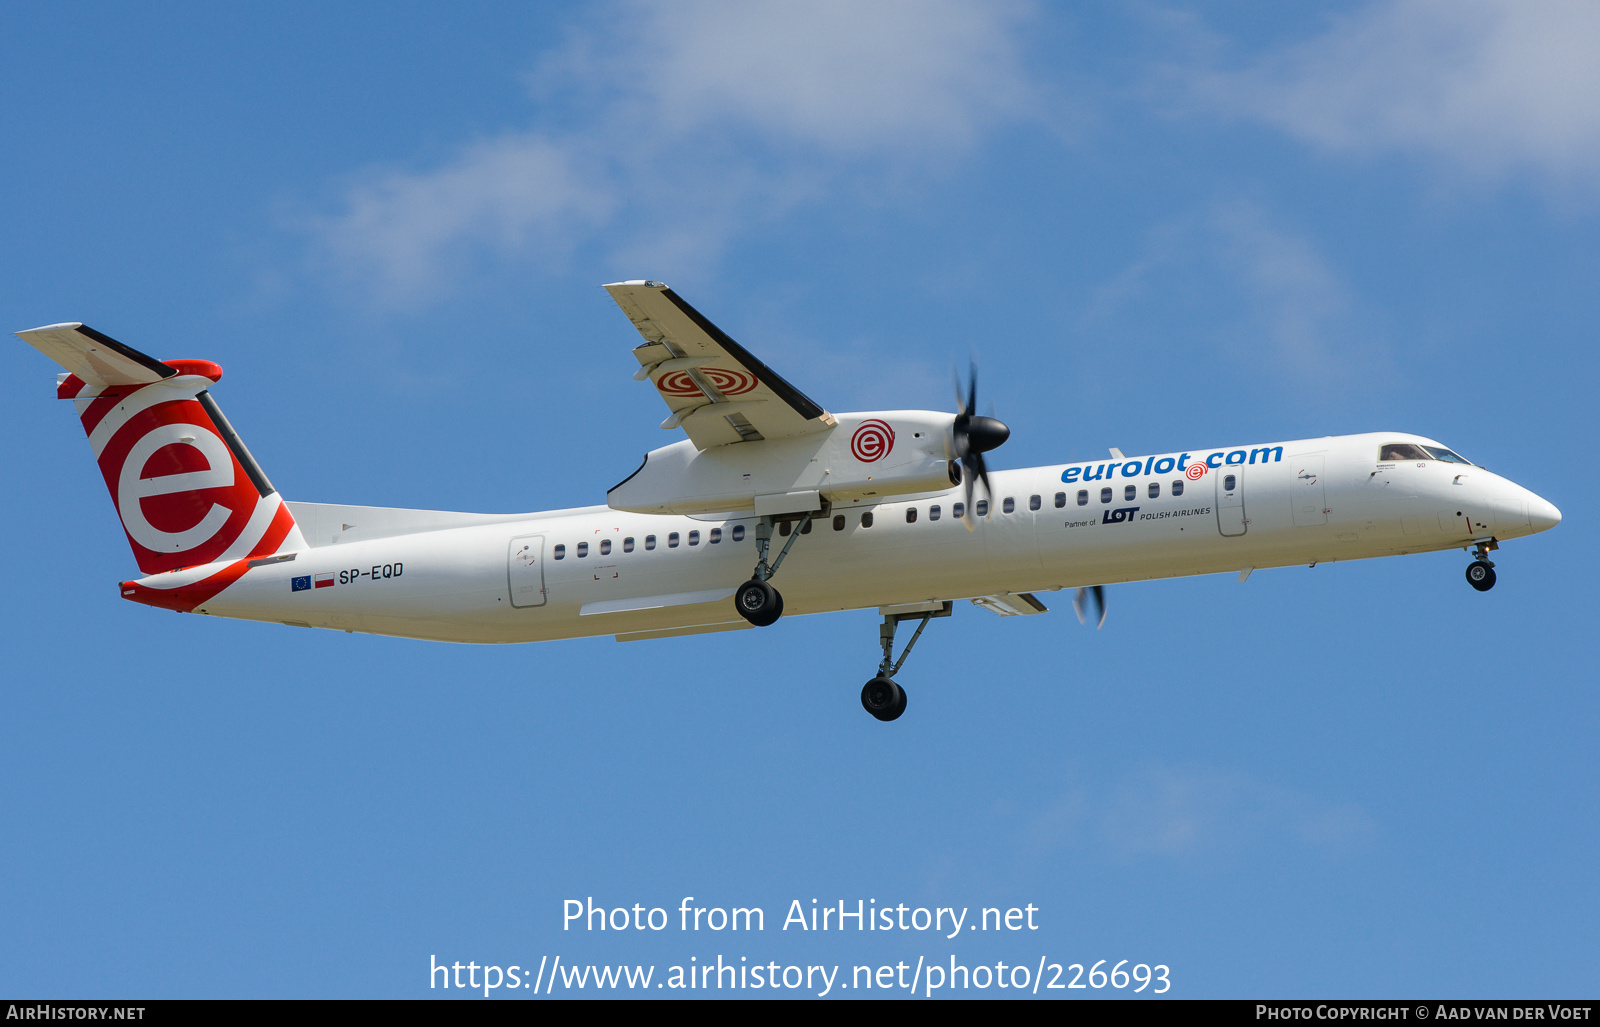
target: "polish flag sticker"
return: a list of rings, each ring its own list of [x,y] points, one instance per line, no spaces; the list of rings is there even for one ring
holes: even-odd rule
[[[315,574],[315,588],[333,587],[335,583],[335,574],[332,572]]]

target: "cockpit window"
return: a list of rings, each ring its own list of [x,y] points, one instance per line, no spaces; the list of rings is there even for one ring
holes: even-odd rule
[[[1432,459],[1420,446],[1404,443],[1393,443],[1382,446],[1378,462],[1407,461],[1420,461]]]
[[[1470,462],[1454,452],[1444,447],[1419,445],[1404,443],[1390,443],[1381,447],[1379,462],[1412,461],[1436,461],[1461,464],[1471,466]]]
[[[1471,463],[1447,448],[1433,446],[1424,446],[1423,448],[1436,459],[1444,462],[1465,464],[1469,465]]]

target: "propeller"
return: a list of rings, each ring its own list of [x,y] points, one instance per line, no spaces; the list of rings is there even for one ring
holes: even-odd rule
[[[965,485],[964,521],[971,527],[974,490],[977,482],[981,481],[986,493],[993,498],[983,454],[999,447],[1009,438],[1010,430],[1004,423],[992,416],[977,415],[977,369],[974,361],[971,365],[966,397],[962,398],[959,380],[955,382],[956,396],[959,408],[952,427],[955,461],[961,468],[961,480]]]
[[[1073,602],[1073,606],[1080,623],[1086,623],[1085,609],[1086,605],[1086,599],[1091,600],[1097,614],[1097,630],[1102,627],[1105,622],[1107,612],[1104,589],[1100,584],[1092,587],[1081,587],[1077,589]]]

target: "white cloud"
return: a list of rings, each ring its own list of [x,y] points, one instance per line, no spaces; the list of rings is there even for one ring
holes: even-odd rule
[[[1327,855],[1339,855],[1366,847],[1377,833],[1374,823],[1358,806],[1329,804],[1286,788],[1262,784],[1243,775],[1211,772],[1158,769],[1123,784],[1109,796],[1109,808],[1102,822],[1103,837],[1112,851],[1125,855],[1178,856],[1205,851],[1239,851],[1274,842],[1286,842]]]
[[[1261,119],[1313,144],[1334,151],[1360,153],[1399,151],[1427,154],[1480,176],[1529,167],[1563,180],[1600,171],[1600,8],[1590,0],[1385,0],[1335,20],[1322,36],[1274,52],[1240,72],[1199,74],[1192,80],[1199,94],[1226,109]]]
[[[378,290],[393,297],[428,295],[452,278],[443,265],[467,240],[505,252],[517,251],[537,239],[548,247],[573,233],[606,221],[616,201],[583,172],[581,156],[539,138],[504,138],[467,147],[452,164],[427,174],[386,173],[374,176],[349,190],[342,214],[318,223],[328,254],[349,273],[368,279]]]
[[[1358,804],[1331,801],[1281,785],[1265,783],[1244,774],[1203,767],[1180,768],[1153,766],[1104,786],[1075,781],[1054,801],[1044,802],[1036,813],[1007,828],[1016,838],[1016,851],[1024,864],[1043,865],[1052,862],[1060,851],[1091,850],[1118,861],[1139,857],[1191,860],[1288,849],[1329,858],[1348,856],[1369,849],[1379,835],[1377,824]]]
[[[1198,327],[1187,329],[1185,339],[1208,341],[1250,368],[1268,367],[1281,379],[1332,382],[1365,376],[1389,363],[1387,345],[1369,323],[1346,283],[1311,240],[1277,225],[1259,205],[1244,201],[1218,204],[1162,225],[1152,233],[1143,253],[1097,292],[1085,319],[1094,328],[1152,317],[1158,325],[1178,321]]]
[[[349,190],[337,212],[315,223],[324,258],[384,298],[414,300],[449,287],[452,268],[479,252],[547,257],[605,234],[608,250],[632,261],[711,256],[737,232],[833,192],[846,170],[858,189],[863,178],[932,174],[994,125],[1029,114],[1032,92],[1021,66],[1019,35],[1026,11],[1017,5],[938,0],[913,3],[703,2],[617,4],[541,61],[530,77],[548,125],[579,123],[580,130],[536,126],[465,147],[442,166],[417,172],[374,171]]]

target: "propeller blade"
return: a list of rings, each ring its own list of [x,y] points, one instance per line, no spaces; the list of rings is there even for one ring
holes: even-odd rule
[[[987,474],[986,465],[982,452],[974,452],[970,458],[974,467],[974,475],[982,482],[987,498],[993,500],[993,494],[990,482]]]
[[[977,404],[977,366],[974,360],[970,366],[965,398],[958,378],[953,374],[958,410],[952,424],[952,455],[962,469],[961,482],[964,487],[963,521],[970,530],[973,526],[975,489],[980,482],[988,498],[992,500],[993,492],[983,454],[1000,446],[1009,438],[1010,429],[994,416],[982,416],[974,414]]]
[[[1081,624],[1086,622],[1085,608],[1092,603],[1098,615],[1097,620],[1097,630],[1103,627],[1107,614],[1104,586],[1099,585],[1089,587],[1081,587],[1076,590],[1073,601],[1073,608]]]

